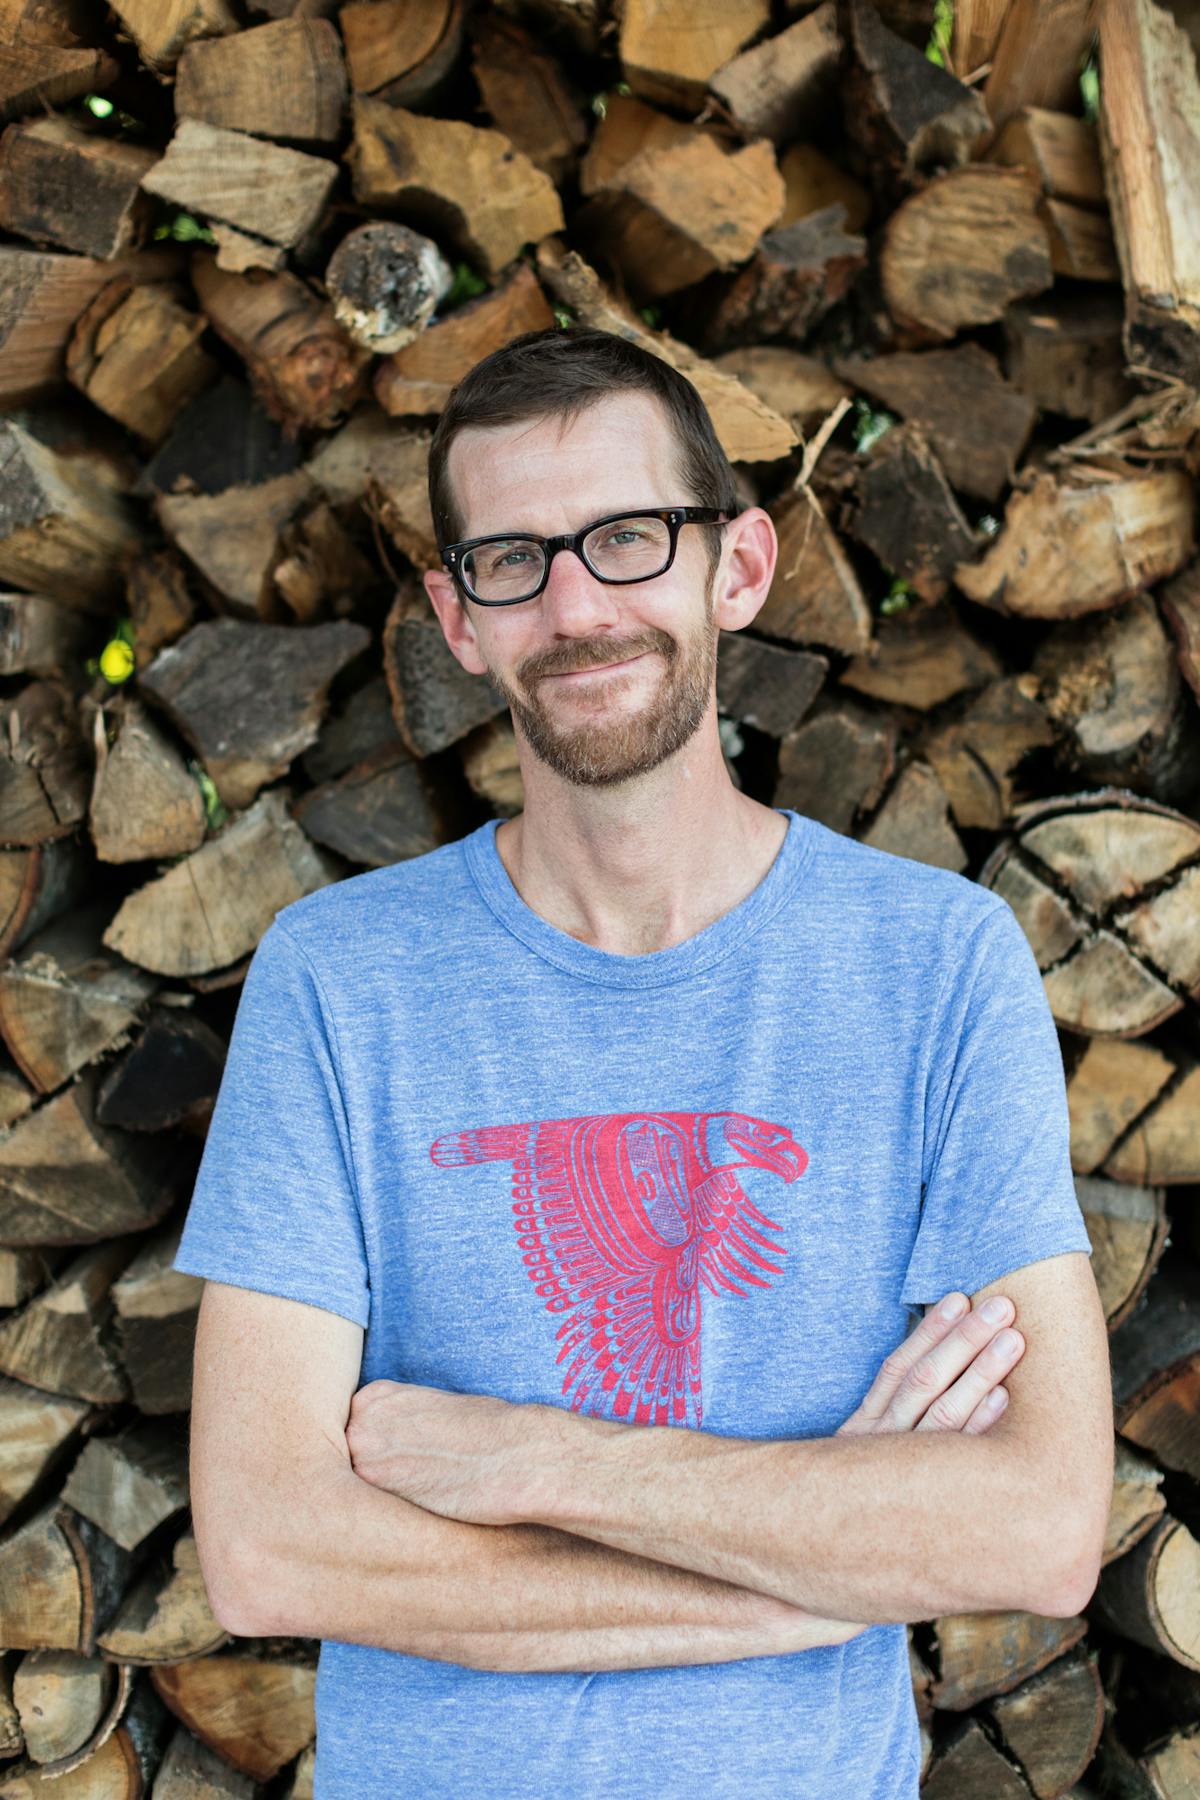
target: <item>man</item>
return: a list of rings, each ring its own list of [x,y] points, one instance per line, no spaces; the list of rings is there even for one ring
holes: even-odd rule
[[[750,625],[770,588],[777,542],[767,513],[738,505],[730,469],[694,388],[663,363],[612,335],[572,329],[526,335],[475,367],[452,394],[431,446],[429,490],[445,566],[424,580],[451,651],[510,701],[525,790],[524,813],[423,857],[335,884],[283,910],[252,959],[177,1267],[208,1277],[197,1340],[192,1493],[201,1562],[217,1614],[233,1632],[319,1636],[317,1800],[378,1796],[718,1800],[914,1800],[920,1755],[903,1622],[990,1608],[1072,1615],[1094,1587],[1112,1487],[1107,1338],[1070,1171],[1061,1055],[1035,961],[1008,903],[962,877],[877,851],[735,789],[720,750],[714,688],[717,633]],[[908,1325],[950,1291],[967,1316]],[[1005,1382],[1012,1399],[999,1420],[982,1402]]]

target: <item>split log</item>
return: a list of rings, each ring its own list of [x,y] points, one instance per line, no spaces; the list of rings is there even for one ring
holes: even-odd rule
[[[43,1484],[54,1479],[64,1459],[72,1454],[83,1431],[96,1419],[96,1410],[89,1402],[64,1395],[52,1395],[6,1377],[0,1377],[0,1523],[4,1523]]]
[[[779,165],[785,188],[785,203],[781,224],[785,226],[838,203],[843,206],[845,230],[861,234],[872,216],[872,198],[866,187],[813,145],[793,142],[781,155]]]
[[[842,399],[850,397],[848,388],[830,370],[824,362],[783,345],[758,345],[730,350],[712,359],[716,367],[734,376],[767,404],[784,413],[800,436],[805,437],[830,414]]]
[[[472,69],[486,108],[495,125],[531,163],[558,185],[568,178],[588,137],[581,97],[576,85],[567,79],[558,60],[539,48],[537,37],[500,13],[479,14],[472,23]]]
[[[78,319],[66,353],[67,376],[97,407],[126,426],[146,445],[156,447],[169,433],[179,412],[220,375],[219,366],[200,345],[206,321],[181,303],[178,288],[150,283],[135,286],[122,276],[101,289]]]
[[[0,674],[7,676],[24,673],[60,677],[81,663],[93,636],[92,628],[82,616],[72,612],[57,602],[44,596],[10,593],[0,595]]]
[[[389,444],[395,434],[387,415],[369,402],[355,410],[354,414],[337,432],[326,438],[304,466],[305,472],[330,505],[344,513],[353,509],[367,495],[370,460],[375,451]]]
[[[186,1727],[178,1725],[155,1778],[154,1800],[213,1800],[254,1800],[256,1785],[250,1778],[230,1768],[218,1754],[199,1742]]]
[[[357,344],[374,353],[387,354],[403,348],[420,334],[453,284],[453,273],[433,241],[401,224],[376,220],[346,234],[325,270],[324,285],[332,300],[336,321]]]
[[[179,59],[174,88],[175,114],[211,125],[298,144],[337,146],[349,93],[340,40],[333,24],[324,18],[283,18],[227,36],[196,39],[185,47]]]
[[[249,805],[262,787],[285,773],[295,757],[316,740],[330,684],[342,669],[370,645],[370,633],[364,625],[343,621],[302,628],[246,623],[228,619],[202,622],[162,652],[141,676],[140,690],[165,713],[201,759],[224,804],[233,811]]]
[[[235,816],[195,852],[126,898],[104,935],[104,943],[139,966],[165,975],[194,976],[225,968],[250,955],[279,909],[339,877],[332,858],[312,845],[287,812],[289,793],[277,786],[262,793],[249,809]]]
[[[1042,410],[1097,424],[1115,414],[1133,397],[1134,389],[1125,372],[1121,302],[1114,296],[1090,293],[1047,297],[1041,301],[1010,307],[1005,318],[1010,376],[1015,386]]]
[[[1180,1521],[1167,1515],[1123,1557],[1102,1571],[1093,1604],[1100,1621],[1123,1637],[1176,1660],[1191,1670],[1200,1670],[1200,1636],[1191,1602],[1200,1573],[1200,1545]]]
[[[151,1680],[164,1702],[203,1741],[235,1767],[261,1781],[271,1779],[311,1741],[315,1733],[314,1701],[315,1667],[311,1661],[228,1653],[151,1667]]]
[[[107,1656],[137,1666],[169,1664],[197,1657],[206,1657],[231,1640],[213,1616],[204,1585],[193,1533],[188,1529],[174,1542],[168,1571],[155,1566],[146,1571],[126,1593],[111,1623],[97,1637],[98,1648]]]
[[[117,1234],[143,1229],[164,1217],[175,1197],[168,1179],[178,1162],[178,1152],[167,1140],[137,1139],[102,1126],[95,1118],[93,1098],[99,1071],[94,1066],[16,1122],[0,1141],[0,1241],[10,1246],[93,1244]]]
[[[383,658],[396,724],[403,741],[414,758],[428,756],[463,738],[469,731],[507,709],[507,703],[487,678],[468,673],[453,655],[423,593],[415,588],[398,592],[383,630]]]
[[[970,76],[992,61],[1010,0],[958,0],[954,8],[952,54],[955,70],[963,78]]]
[[[895,354],[871,358],[843,358],[835,363],[836,374],[916,425],[928,439],[953,487],[994,503],[1011,481],[1033,427],[1036,396],[1027,397],[1005,381],[994,358],[974,343],[950,349]]]
[[[119,589],[124,566],[140,549],[141,540],[132,513],[120,494],[75,460],[58,455],[11,419],[0,423],[0,581],[41,593],[82,612],[104,612]]]
[[[194,1335],[204,1281],[172,1268],[181,1230],[181,1222],[153,1236],[139,1251],[112,1289],[123,1361],[139,1411],[150,1416],[183,1411],[190,1407]]]
[[[859,474],[856,499],[850,526],[854,536],[874,553],[885,569],[904,580],[923,601],[935,602],[946,595],[954,569],[973,554],[978,542],[956,501],[943,472],[919,428],[910,423],[887,431],[873,448]],[[999,674],[998,663],[988,673]]]
[[[1075,1647],[1086,1635],[1086,1619],[1053,1617],[1024,1612],[946,1615],[933,1622],[940,1669],[933,1688],[934,1704],[941,1710],[963,1712],[985,1699],[1009,1693]]]
[[[861,841],[882,850],[960,873],[967,867],[968,855],[949,818],[949,803],[934,771],[926,764],[913,760],[903,770],[866,828],[859,833]]]
[[[1195,169],[1200,165],[1200,78],[1195,51],[1169,11],[1149,0],[1128,0],[1125,4],[1100,8],[1100,52],[1102,67],[1100,140],[1117,250],[1126,294],[1126,333],[1130,362],[1200,385],[1200,254],[1197,250],[1193,186]]]
[[[819,502],[808,489],[788,494],[771,509],[778,537],[779,553],[770,591],[754,622],[756,631],[801,645],[816,645],[853,655],[866,651],[871,642],[872,615],[852,567],[828,523]]]
[[[1186,570],[1164,588],[1161,597],[1163,614],[1176,639],[1180,670],[1195,693],[1200,697],[1200,562],[1193,562]]]
[[[369,352],[354,342],[338,324],[331,303],[292,274],[252,271],[239,275],[222,271],[210,254],[198,253],[192,262],[192,278],[201,307],[216,331],[244,362],[255,394],[265,412],[282,423],[289,436],[304,428],[337,425],[365,390]]]
[[[195,119],[182,118],[163,156],[142,179],[143,189],[190,210],[282,247],[296,246],[319,222],[337,174],[337,165],[328,160]]]
[[[0,850],[0,956],[7,955],[78,899],[86,888],[91,874],[90,859],[79,837],[68,837],[36,845],[24,850]]]
[[[462,48],[464,9],[460,0],[366,0],[351,0],[339,8],[339,23],[344,41],[351,85],[356,94],[370,95],[394,107],[418,107],[430,104],[451,75]]]
[[[722,631],[719,636],[716,685],[718,710],[727,717],[779,738],[794,730],[809,711],[827,676],[830,663],[826,657],[767,644],[742,632]]]
[[[1164,1467],[1195,1478],[1200,1465],[1200,1427],[1197,1423],[1197,1389],[1200,1382],[1200,1268],[1186,1252],[1175,1247],[1163,1258],[1148,1289],[1144,1302],[1110,1338],[1115,1424],[1121,1435]]]
[[[1010,1693],[992,1700],[985,1709],[993,1722],[1006,1755],[1022,1771],[1035,1795],[1062,1794],[1087,1770],[1099,1742],[1105,1718],[1104,1694],[1095,1656],[1077,1652],[1060,1658]]]
[[[110,745],[102,722],[96,732],[97,754],[88,821],[95,854],[101,862],[118,863],[184,855],[200,847],[206,832],[206,813],[202,790],[173,743],[164,735],[133,694],[123,694],[116,719],[116,736]]]
[[[637,96],[695,113],[703,103],[705,88],[711,77],[768,23],[769,8],[765,0],[726,0],[725,5],[709,0],[663,4],[661,0],[625,0],[620,13],[619,55],[625,79]]]
[[[66,382],[64,352],[80,312],[97,290],[120,272],[139,280],[171,279],[183,265],[179,245],[161,245],[107,262],[85,256],[47,253],[5,244],[0,246],[0,404],[7,409],[49,397]]]
[[[576,229],[617,267],[633,292],[645,299],[658,299],[744,263],[783,211],[784,189],[771,147],[764,139],[729,152],[709,133],[697,132],[689,139],[667,148],[646,148],[626,163],[576,216]]]
[[[296,817],[310,838],[358,865],[375,868],[427,853],[450,839],[447,825],[419,763],[401,743],[380,750],[336,779],[313,788],[296,806]]]
[[[53,116],[10,125],[0,137],[0,224],[7,231],[103,260],[140,247],[147,234],[152,209],[139,184],[159,158],[156,150],[83,130],[64,117]]]
[[[89,1657],[95,1653],[97,1633],[103,1629],[115,1609],[128,1577],[130,1557],[93,1525],[56,1500],[51,1502],[0,1544],[0,1635],[8,1649],[67,1649]]]
[[[1114,1489],[1101,1564],[1106,1565],[1122,1555],[1146,1534],[1165,1511],[1166,1503],[1162,1494],[1163,1472],[1151,1461],[1137,1452],[1118,1436],[1115,1441]]]
[[[372,446],[367,463],[366,484],[368,506],[389,536],[418,571],[438,567],[441,561],[430,505],[428,485],[428,456],[431,432],[393,433]],[[422,595],[421,603],[428,612],[428,603]]]
[[[123,1671],[118,1671],[116,1693],[109,1713],[97,1728],[93,1742],[72,1758],[44,1767],[24,1761],[12,1769],[0,1789],[6,1800],[29,1800],[30,1794],[57,1795],[66,1800],[71,1796],[87,1796],[87,1800],[132,1800],[148,1792],[161,1758],[163,1743],[169,1731],[169,1715],[149,1685],[136,1683]]]
[[[441,413],[452,387],[476,362],[523,332],[546,329],[554,325],[554,316],[529,265],[520,261],[496,288],[430,324],[412,343],[378,363],[373,380],[375,397],[387,414],[402,417]]]
[[[116,81],[121,70],[117,59],[98,48],[63,48],[55,46],[0,42],[0,119],[14,119],[62,105],[92,92],[102,92]]]
[[[998,831],[1007,823],[1016,799],[1016,776],[1023,759],[1032,751],[1054,743],[1054,733],[1036,697],[1037,682],[1026,675],[992,680],[959,717],[920,735],[916,747],[923,759],[934,769],[958,827]]]
[[[1170,468],[1112,479],[1100,471],[1077,470],[1062,482],[1045,473],[1026,491],[1013,493],[1001,533],[981,560],[961,566],[954,575],[957,586],[970,600],[1011,614],[1040,619],[1067,619],[1114,605],[1176,571],[1188,560],[1195,546],[1193,485],[1182,469]]]
[[[487,801],[498,817],[513,817],[524,809],[523,783],[511,719],[497,718],[486,723],[458,743],[465,777],[474,792]]]
[[[327,712],[315,743],[302,754],[301,763],[305,773],[315,785],[333,780],[379,752],[400,746],[401,742],[394,720],[386,677],[380,674],[368,679],[345,699],[342,705]]]
[[[857,173],[866,173],[893,200],[930,169],[958,167],[974,159],[992,133],[992,122],[981,97],[947,70],[936,65],[917,48],[889,29],[869,0],[848,0],[846,11],[850,63],[844,89],[845,117],[848,134],[858,153]]]
[[[606,98],[604,111],[595,128],[579,169],[580,193],[587,198],[618,182],[623,169],[646,151],[670,149],[693,141],[699,136],[717,138],[713,127],[685,123],[627,94],[616,92]]]
[[[1194,923],[1199,866],[1200,826],[1184,815],[1120,789],[1100,789],[1085,796],[1051,800],[1023,810],[1018,834],[995,847],[977,879],[1003,895],[1017,914],[1042,968],[1051,1011],[1061,1026],[1088,1035],[1139,1036],[1178,1011],[1186,995],[1200,987],[1200,935]],[[1154,898],[1140,898],[1147,887]]]
[[[17,1305],[46,1285],[52,1277],[54,1270],[65,1258],[65,1251],[48,1248],[29,1248],[0,1250],[0,1305],[11,1307]],[[32,1095],[28,1095],[28,1104],[18,1111],[6,1108],[11,1114],[4,1122],[9,1125],[32,1105]]]
[[[145,1027],[129,1050],[109,1066],[96,1092],[95,1115],[99,1122],[129,1131],[160,1131],[175,1125],[200,1133],[206,1127],[218,1091],[226,1047],[224,1041],[203,1021],[176,1004],[151,1008]]]
[[[1158,1098],[1175,1073],[1175,1065],[1150,1043],[1095,1039],[1088,1042],[1067,1083],[1072,1167],[1080,1175],[1088,1175],[1105,1165],[1114,1148],[1133,1122]]]
[[[234,487],[219,495],[164,495],[157,498],[155,510],[166,534],[216,593],[221,608],[241,619],[272,622],[284,614],[284,603],[274,588],[273,573],[284,557],[283,530],[313,500],[313,487],[301,470],[252,486]]]
[[[716,351],[744,343],[776,338],[802,344],[816,324],[848,292],[866,262],[865,240],[844,231],[845,209],[839,204],[764,233],[751,260],[733,276],[712,276],[685,302],[687,329],[706,351]]]
[[[993,121],[999,128],[1020,108],[1030,106],[1064,110],[1077,98],[1079,70],[1097,23],[1094,0],[1010,0],[996,44],[984,94]]]
[[[63,837],[85,816],[87,805],[87,751],[73,698],[66,685],[41,679],[25,686],[7,705],[0,701],[0,841],[10,845],[32,845]]]
[[[1154,1106],[1138,1119],[1121,1142],[1109,1153],[1103,1172],[1115,1179],[1178,1185],[1200,1181],[1200,1132],[1197,1128],[1197,1108],[1200,1103],[1200,1068],[1190,1067],[1178,1071],[1178,1079]]]
[[[960,1794],[986,1794],[989,1800],[1029,1800],[1032,1791],[1012,1763],[990,1741],[977,1719],[969,1717],[945,1738],[930,1760],[927,1777],[921,1783],[922,1800],[956,1800]]]
[[[1092,1247],[1092,1267],[1110,1332],[1130,1315],[1161,1259],[1167,1240],[1168,1224],[1163,1189],[1153,1189],[1101,1179],[1076,1176],[1076,1190]]]
[[[89,1062],[117,1044],[136,1023],[157,982],[104,950],[99,939],[110,910],[109,902],[101,902],[53,921],[0,968],[0,1034],[21,1072],[42,1095],[50,1092]]]
[[[1104,212],[1107,204],[1096,125],[1070,114],[1028,105],[1012,115],[987,152],[990,162],[1028,169],[1035,177],[1044,195]]]
[[[795,434],[785,420],[731,376],[719,370],[679,340],[664,332],[650,333],[608,295],[594,272],[576,253],[565,250],[560,241],[552,239],[538,246],[536,266],[558,301],[572,308],[580,321],[631,340],[671,364],[693,383],[710,413],[716,435],[731,462],[772,461],[786,454],[796,441]]]
[[[837,77],[842,47],[837,25],[837,7],[831,0],[825,2],[781,31],[741,52],[714,72],[707,83],[735,121],[750,137],[768,137],[778,145],[787,144],[829,111],[836,94]]]
[[[0,1370],[12,1378],[49,1392],[100,1404],[120,1402],[129,1396],[129,1385],[113,1347],[111,1327],[112,1314],[111,1285],[130,1258],[129,1243],[116,1240],[80,1252],[46,1290],[0,1322]]]
[[[1182,678],[1173,646],[1153,598],[1143,593],[1113,610],[1055,626],[1040,643],[1032,663],[1042,705],[1064,738],[1058,753],[1061,764],[1088,785],[1117,784],[1169,803],[1185,802],[1200,781],[1200,745],[1194,727],[1195,703]]]
[[[113,10],[134,40],[142,58],[160,73],[173,69],[187,45],[199,39],[238,32],[240,23],[227,0],[112,0]]]
[[[1083,281],[1117,283],[1121,277],[1110,223],[1106,214],[1055,199],[1042,199],[1039,214],[1046,227],[1050,248],[1051,263],[1055,274]]]
[[[430,118],[366,97],[357,97],[354,106],[354,138],[347,155],[358,203],[388,213],[401,212],[406,221],[449,237],[460,253],[479,265],[490,280],[525,246],[563,228],[564,220],[559,196],[551,181],[500,132],[452,120]]]
[[[852,659],[838,678],[842,685],[887,703],[927,711],[956,696],[982,687],[1001,676],[1001,664],[993,651],[969,633],[949,607],[929,607],[910,610],[877,623],[874,642],[868,651]]]
[[[1010,303],[1049,288],[1053,275],[1047,230],[1039,215],[1037,188],[1024,171],[974,164],[935,177],[898,207],[885,228],[880,264],[883,293],[889,311],[900,327],[928,337],[949,339],[964,327],[999,320]]]
[[[148,499],[160,494],[188,492],[214,495],[236,485],[264,481],[295,470],[305,453],[297,443],[294,426],[281,427],[246,383],[227,373],[187,407],[167,441],[145,464],[134,492]],[[202,290],[213,266],[211,257],[197,259],[192,268],[193,285]],[[133,599],[132,577],[138,570],[157,567],[153,552],[141,558],[131,573],[130,594]],[[185,611],[182,594],[170,598],[167,614]],[[300,297],[291,293],[280,309],[287,312]],[[349,347],[340,331],[337,336],[343,351]],[[313,387],[317,386],[317,371],[310,367]],[[210,318],[220,333],[222,324]]]
[[[873,714],[847,701],[836,705],[819,702],[808,718],[780,741],[774,805],[794,809],[843,834],[848,834],[857,814],[870,811],[879,800],[896,764],[896,725],[885,715]]]
[[[119,1686],[119,1671],[99,1657],[85,1657],[68,1650],[51,1650],[24,1657],[13,1678],[13,1701],[19,1716],[27,1755],[38,1765],[67,1764],[93,1740]],[[128,1692],[128,1676],[123,1684]],[[58,1772],[46,1767],[46,1773]]]
[[[284,528],[281,544],[283,553],[273,572],[274,587],[300,625],[315,625],[330,614],[341,616],[349,612],[380,583],[377,570],[360,549],[333,509],[321,501]]]
[[[188,1505],[187,1442],[177,1429],[143,1422],[112,1437],[93,1437],[76,1461],[62,1491],[62,1498],[129,1552],[137,1549],[159,1526],[182,1511]]]

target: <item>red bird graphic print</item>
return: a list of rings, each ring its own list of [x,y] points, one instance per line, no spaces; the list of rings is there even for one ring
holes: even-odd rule
[[[701,1283],[711,1292],[747,1293],[742,1283],[768,1288],[767,1274],[781,1274],[782,1245],[766,1234],[783,1230],[753,1204],[737,1180],[738,1168],[765,1168],[789,1184],[803,1174],[809,1158],[788,1129],[741,1113],[660,1112],[601,1115],[467,1129],[441,1136],[429,1148],[432,1162],[443,1169],[493,1161],[511,1162],[515,1236],[528,1276],[549,1313],[559,1316],[557,1362],[563,1366],[562,1390],[573,1410],[633,1423],[700,1426],[703,1415],[700,1356]]]

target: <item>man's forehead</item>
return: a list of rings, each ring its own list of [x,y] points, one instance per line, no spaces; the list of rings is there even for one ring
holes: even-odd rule
[[[451,441],[447,470],[466,536],[519,527],[538,530],[535,514],[548,515],[542,528],[547,532],[579,525],[616,508],[679,504],[676,442],[668,417],[652,394],[629,392],[589,404],[575,418],[548,415],[501,427],[466,427]]]

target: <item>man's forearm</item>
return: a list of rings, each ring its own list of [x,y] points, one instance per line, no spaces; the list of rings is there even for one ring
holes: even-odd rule
[[[817,1615],[868,1622],[917,1621],[952,1612],[1022,1609],[1053,1614],[1075,1610],[1069,1591],[1070,1530],[1055,1496],[1028,1492],[1028,1469],[1002,1446],[1003,1424],[988,1438],[934,1432],[803,1440],[749,1440],[672,1428],[621,1425],[538,1406],[529,1467],[536,1470],[524,1516],[626,1551],[774,1595]]]
[[[299,1635],[362,1643],[485,1669],[518,1671],[629,1668],[723,1661],[843,1642],[861,1627],[812,1618],[795,1608],[712,1577],[664,1565],[539,1525],[483,1526],[445,1519],[363,1482],[347,1468],[323,1467],[314,1480],[294,1482],[275,1515],[281,1522],[269,1541],[246,1546],[241,1577],[213,1596],[223,1622],[242,1635]]]

